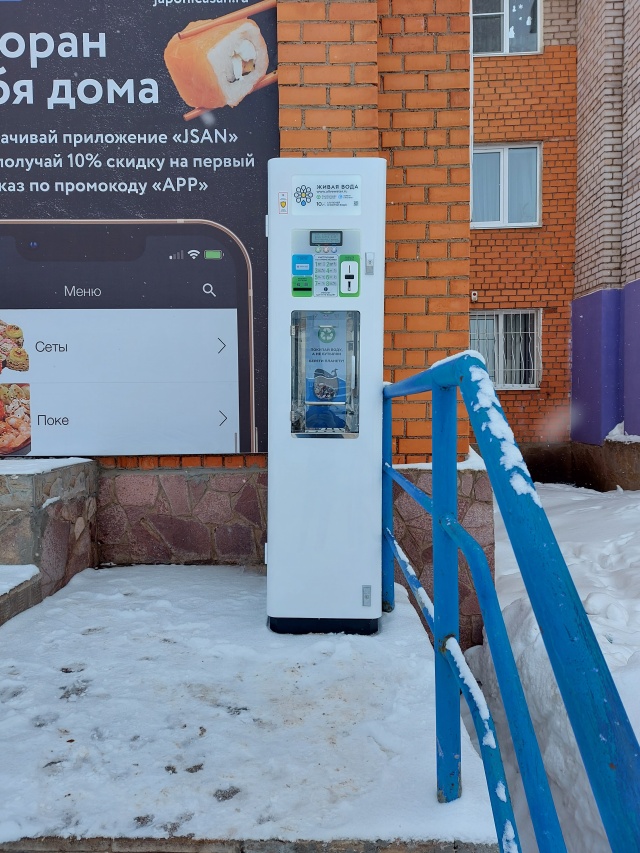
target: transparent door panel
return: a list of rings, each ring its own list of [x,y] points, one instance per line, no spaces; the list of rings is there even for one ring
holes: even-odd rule
[[[291,433],[296,437],[327,437],[356,438],[359,432],[359,411],[360,311],[332,311],[310,310],[291,312]]]

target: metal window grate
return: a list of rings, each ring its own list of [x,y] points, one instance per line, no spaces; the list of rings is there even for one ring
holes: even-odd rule
[[[540,311],[520,312],[498,311],[500,312],[473,312],[470,319],[470,329],[471,347],[481,353],[486,362],[489,375],[497,388],[535,388],[540,386],[542,362],[541,358],[540,331]]]

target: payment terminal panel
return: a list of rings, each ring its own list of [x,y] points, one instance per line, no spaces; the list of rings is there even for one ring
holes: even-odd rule
[[[322,297],[354,297],[359,295],[360,275],[360,236],[358,231],[326,230],[300,230],[293,233],[292,276],[292,295],[303,297],[311,296]]]
[[[381,614],[381,455],[385,197],[386,179],[385,162],[378,158],[313,160],[288,158],[269,162],[269,482],[267,543],[268,613],[270,629],[283,633],[330,632],[375,633]]]

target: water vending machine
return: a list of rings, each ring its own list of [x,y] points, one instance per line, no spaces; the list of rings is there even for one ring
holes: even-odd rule
[[[286,159],[269,161],[268,235],[269,239],[269,447],[267,561],[267,610],[270,628],[278,633],[340,632],[374,634],[381,614],[381,472],[386,162],[377,158]]]

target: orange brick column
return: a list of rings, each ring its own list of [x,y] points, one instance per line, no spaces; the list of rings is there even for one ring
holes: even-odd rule
[[[387,232],[386,379],[398,380],[468,346],[469,205],[469,18],[466,0],[382,0],[378,3],[300,0],[278,0],[278,16],[281,156],[386,156],[389,162]],[[395,406],[395,462],[423,462],[431,452],[431,434],[427,399]],[[461,437],[460,451],[467,451],[467,433]]]
[[[386,379],[397,380],[427,367],[437,359],[468,348],[470,127],[469,0],[379,0],[380,24],[379,54],[381,147],[389,163],[387,232]],[[422,462],[432,450],[428,398],[395,406],[395,462]],[[461,453],[469,448],[465,425],[459,444]]]
[[[301,0],[278,0],[278,76],[279,80],[281,156],[379,156],[378,121],[377,8],[375,0],[356,2]]]

